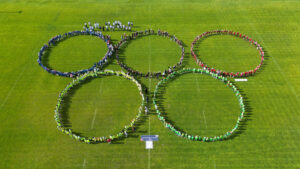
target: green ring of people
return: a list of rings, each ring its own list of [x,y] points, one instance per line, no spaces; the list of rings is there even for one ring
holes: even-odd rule
[[[103,70],[105,71],[99,71],[89,72],[80,76],[79,76],[66,86],[66,88],[60,93],[57,104],[55,109],[55,113],[54,117],[57,124],[57,127],[59,131],[68,135],[73,139],[90,144],[92,143],[109,142],[109,143],[113,140],[119,139],[122,138],[127,137],[127,133],[128,129],[133,128],[134,128],[135,123],[139,120],[142,114],[144,103],[144,95],[142,91],[142,86],[134,77],[127,74],[121,71]],[[142,98],[142,101],[137,114],[135,118],[132,120],[130,124],[125,126],[120,132],[114,135],[97,137],[90,137],[80,136],[76,134],[69,128],[65,127],[62,121],[61,116],[62,112],[61,111],[61,106],[63,103],[63,99],[66,94],[75,86],[79,84],[87,78],[94,78],[100,76],[113,76],[111,75],[117,76],[121,76],[134,82],[138,87],[140,94]]]
[[[245,111],[245,107],[244,103],[243,98],[236,86],[230,82],[227,78],[214,73],[207,70],[192,68],[183,68],[182,70],[176,71],[175,71],[165,78],[158,82],[155,88],[154,92],[153,103],[155,107],[155,110],[159,119],[159,120],[163,122],[165,127],[169,129],[177,135],[183,138],[184,138],[195,141],[212,142],[217,141],[221,141],[229,138],[234,133],[235,133],[238,128],[240,123],[243,119]],[[166,119],[162,114],[157,105],[157,99],[156,101],[158,91],[160,86],[167,83],[167,82],[175,77],[188,73],[195,73],[206,74],[211,76],[221,81],[225,84],[232,89],[238,99],[240,107],[240,114],[236,123],[234,127],[229,131],[222,135],[211,137],[200,136],[196,135],[192,135],[185,132],[180,131],[177,129],[169,122]]]

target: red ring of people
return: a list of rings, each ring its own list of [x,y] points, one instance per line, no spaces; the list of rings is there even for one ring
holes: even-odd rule
[[[241,33],[228,30],[214,30],[212,31],[205,32],[195,38],[191,45],[191,53],[195,60],[199,66],[206,70],[208,70],[219,75],[234,77],[246,77],[252,75],[258,71],[263,63],[264,59],[264,53],[263,49],[259,43],[246,35],[244,35]],[[260,63],[255,69],[246,71],[244,72],[235,72],[237,73],[232,72],[228,72],[221,70],[213,68],[211,68],[203,62],[198,58],[194,51],[194,45],[202,38],[207,37],[213,35],[219,35],[222,34],[226,34],[231,35],[242,38],[250,43],[255,46],[260,53],[261,59]]]

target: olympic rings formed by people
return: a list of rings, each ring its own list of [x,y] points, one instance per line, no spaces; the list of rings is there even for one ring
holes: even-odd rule
[[[213,73],[217,73],[219,75],[234,77],[246,77],[252,75],[258,71],[263,63],[264,59],[264,52],[262,47],[255,41],[251,38],[238,32],[235,32],[227,30],[214,30],[212,31],[205,32],[195,38],[191,45],[191,54],[193,55],[194,59],[197,63],[200,66],[204,69],[206,70],[206,69],[213,72]],[[228,72],[212,68],[211,68],[200,60],[197,56],[194,51],[194,45],[202,38],[204,38],[213,35],[219,35],[221,34],[226,34],[231,35],[242,38],[250,43],[255,46],[260,53],[261,59],[260,64],[253,70],[251,70],[239,73],[239,72],[234,73],[232,72]]]
[[[175,35],[171,35],[167,32],[158,30],[156,34],[152,29],[150,29],[143,31],[136,31],[129,35],[123,34],[120,41],[114,46],[110,43],[110,36],[104,36],[101,31],[131,31],[132,22],[128,22],[128,26],[123,25],[122,23],[118,21],[110,25],[110,22],[106,22],[105,26],[101,26],[97,23],[94,24],[94,28],[90,23],[84,25],[84,31],[74,31],[66,33],[62,35],[58,35],[49,40],[41,49],[38,54],[38,62],[41,67],[48,72],[55,75],[69,77],[77,77],[60,93],[56,107],[54,116],[59,130],[68,135],[72,138],[82,142],[89,143],[109,142],[122,138],[127,137],[127,132],[129,128],[134,129],[136,122],[140,119],[141,114],[144,110],[143,107],[147,108],[145,102],[142,86],[134,77],[129,74],[147,77],[159,77],[161,76],[166,77],[157,83],[154,91],[153,102],[158,117],[164,124],[166,128],[168,128],[178,136],[192,140],[198,141],[209,142],[225,140],[235,133],[244,117],[245,109],[243,98],[238,89],[224,76],[237,77],[245,77],[254,74],[262,65],[264,58],[264,52],[262,47],[258,43],[247,36],[240,33],[226,30],[217,30],[205,32],[202,34],[196,37],[191,46],[191,53],[198,65],[204,69],[198,69],[184,68],[177,71],[177,67],[181,67],[184,58],[185,50],[182,41],[178,40]],[[157,94],[160,86],[166,83],[173,78],[188,73],[199,73],[209,75],[223,82],[232,89],[239,101],[240,109],[240,114],[234,128],[222,135],[213,137],[207,137],[195,136],[178,130],[169,122],[166,119],[160,111],[157,105]],[[114,135],[98,137],[87,137],[78,135],[68,128],[63,123],[61,106],[63,103],[63,99],[72,88],[73,86],[77,85],[86,79],[101,76],[112,76],[110,75],[122,76],[134,82],[138,87],[142,100],[136,116],[129,125],[127,125],[121,131]],[[193,49],[198,40],[211,35],[218,35],[221,34],[226,34],[236,36],[242,38],[257,47],[261,56],[261,63],[253,70],[240,73],[232,73],[214,69],[209,67],[198,59]],[[148,72],[144,74],[127,66],[125,63],[121,62],[118,53],[123,44],[124,44],[139,37],[147,36],[150,35],[156,35],[169,38],[177,43],[181,49],[181,54],[180,61],[176,64],[161,72]],[[60,41],[66,38],[76,36],[78,35],[89,35],[99,37],[107,43],[108,50],[104,57],[90,68],[73,72],[62,72],[50,69],[42,64],[42,57],[46,50]],[[117,63],[123,68],[129,72],[127,73],[116,71],[107,70],[103,71],[98,71],[97,68],[103,66],[112,56],[114,51],[116,51],[116,55]]]
[[[142,86],[134,77],[127,74],[121,71],[122,72],[118,71],[105,70],[104,72],[102,71],[89,72],[83,75],[79,76],[75,79],[69,84],[66,87],[60,94],[58,100],[55,110],[55,114],[54,117],[56,121],[58,130],[68,135],[72,138],[86,143],[94,143],[105,142],[109,142],[113,140],[119,139],[123,137],[127,137],[127,132],[129,128],[134,128],[135,123],[139,120],[140,120],[141,114],[143,110],[144,104],[144,98],[145,98],[143,93]],[[139,90],[139,92],[142,98],[142,101],[137,114],[135,118],[133,119],[129,125],[126,125],[124,129],[123,129],[118,133],[114,135],[98,137],[92,137],[94,138],[88,137],[80,136],[76,134],[70,129],[68,129],[64,126],[62,118],[61,105],[62,105],[64,96],[75,86],[79,84],[83,81],[88,78],[93,78],[101,76],[113,76],[111,75],[119,76],[123,77],[132,81],[136,84]]]
[[[137,75],[145,77],[154,77],[165,76],[176,70],[176,68],[181,66],[184,58],[184,53],[185,51],[183,45],[181,41],[177,39],[175,35],[171,35],[167,32],[158,30],[158,32],[156,33],[152,30],[149,29],[149,30],[135,32],[128,36],[123,37],[123,39],[115,46],[116,50],[116,58],[119,65],[123,68],[129,72],[133,75]],[[136,70],[134,70],[128,66],[124,63],[120,61],[119,56],[119,52],[118,52],[123,44],[124,44],[139,37],[148,36],[150,35],[156,35],[169,38],[173,41],[174,41],[180,46],[181,50],[181,54],[180,61],[176,64],[172,66],[169,67],[168,70],[166,70],[162,72],[148,72],[145,74],[142,73]]]
[[[190,140],[208,142],[219,141],[224,140],[228,138],[236,131],[239,126],[239,123],[243,120],[245,109],[243,98],[239,91],[234,84],[233,84],[225,77],[209,71],[208,70],[198,69],[188,69],[184,68],[181,70],[172,72],[171,74],[164,79],[158,82],[158,84],[157,84],[154,92],[153,103],[155,107],[155,109],[159,119],[160,120],[164,123],[164,126],[172,131],[177,135],[181,137],[186,138]],[[206,137],[196,136],[180,131],[173,126],[170,122],[168,122],[162,113],[159,109],[156,103],[157,94],[160,86],[167,83],[167,82],[175,77],[188,73],[197,73],[206,74],[211,76],[223,82],[229,87],[232,89],[239,101],[240,109],[240,114],[236,123],[234,127],[231,131],[229,131],[222,135],[213,137]]]
[[[71,31],[73,32],[69,32],[62,35],[58,35],[52,38],[48,41],[48,44],[45,44],[40,50],[38,54],[38,59],[37,61],[42,68],[48,72],[54,75],[62,76],[67,77],[72,77],[92,71],[97,68],[97,66],[101,67],[106,63],[107,63],[109,58],[111,58],[113,53],[114,49],[112,44],[110,44],[110,40],[106,39],[104,35],[102,35],[102,33],[87,31]],[[52,46],[53,46],[58,43],[58,42],[70,37],[77,36],[79,35],[89,35],[98,37],[106,42],[108,49],[108,50],[105,55],[99,62],[94,64],[93,66],[88,69],[81,70],[73,72],[62,72],[55,70],[53,70],[49,68],[42,64],[42,57],[46,50]]]

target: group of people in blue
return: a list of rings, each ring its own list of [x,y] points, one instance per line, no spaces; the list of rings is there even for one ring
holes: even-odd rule
[[[106,36],[101,33],[102,32],[98,32],[87,30],[83,31],[74,31],[68,32],[62,35],[59,35],[55,36],[48,41],[48,43],[43,46],[40,50],[38,54],[38,58],[37,62],[43,69],[52,74],[55,75],[67,77],[73,77],[86,73],[90,71],[94,71],[95,69],[102,68],[104,64],[108,62],[108,60],[113,57],[112,56],[114,51],[114,47],[113,46],[110,42],[109,36]],[[104,40],[107,46],[108,50],[101,60],[98,62],[93,64],[90,68],[76,71],[68,72],[60,72],[62,71],[52,69],[43,64],[43,55],[47,52],[47,48],[48,49],[55,46],[56,45],[61,41],[67,38],[74,37],[74,36],[78,36],[80,35],[89,35],[98,37],[103,40]]]

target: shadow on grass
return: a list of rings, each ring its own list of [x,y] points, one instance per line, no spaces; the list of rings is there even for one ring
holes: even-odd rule
[[[143,74],[149,73],[147,72],[142,72],[139,70],[137,70],[130,66],[126,64],[126,58],[125,54],[126,50],[131,43],[135,40],[141,39],[150,36],[158,36],[157,34],[146,34],[148,35],[139,36],[134,39],[129,40],[121,46],[119,50],[118,51],[119,61],[127,66],[129,69],[140,72]],[[187,54],[187,50],[186,48],[187,46],[183,41],[182,44],[185,49],[185,56],[183,60],[183,62],[181,66],[177,66],[176,69],[177,70],[181,69],[186,65],[188,64],[189,54],[188,52]],[[159,70],[162,72],[168,70],[169,67],[172,66],[177,65],[177,63],[179,63],[181,55],[181,51],[180,54],[178,57],[178,62],[170,65],[168,65],[163,69],[165,70]],[[161,37],[163,38],[168,39],[167,37]],[[142,75],[137,75],[142,77],[144,76]],[[156,71],[154,72],[158,72],[160,71]],[[176,43],[175,41],[174,43]],[[177,43],[176,45],[178,45]],[[160,37],[162,36],[159,36]]]
[[[139,36],[134,39],[128,40],[127,42],[123,43],[123,44],[118,51],[119,61],[124,64],[129,68],[132,70],[136,71],[140,71],[138,70],[137,70],[126,64],[126,58],[125,54],[126,50],[130,44],[136,40],[144,38],[148,36],[156,36],[154,35],[142,35],[144,36]],[[138,75],[141,76],[142,78],[142,75]]]
[[[72,87],[68,92],[63,98],[63,100],[60,111],[61,112],[61,119],[63,126],[65,126],[66,129],[70,129],[72,128],[72,124],[70,121],[69,110],[70,106],[72,103],[72,99],[77,91],[78,90],[84,85],[85,85],[91,82],[94,78],[92,77],[88,77],[80,83]],[[140,119],[136,122],[134,127],[132,130],[128,130],[128,137],[137,138],[139,137],[139,134],[143,134],[148,132],[140,129],[140,126],[144,124],[146,122],[148,115],[144,114],[146,115],[142,115]],[[122,137],[118,139],[117,139],[112,142],[114,144],[125,144],[121,141],[127,138],[126,137]],[[74,131],[72,131],[72,132],[81,137],[87,137],[82,133]],[[138,82],[142,84],[142,89],[147,89],[145,85],[140,82]],[[96,77],[99,78],[103,78],[101,77]],[[148,105],[148,103],[145,104]]]
[[[240,92],[241,96],[242,95],[245,107],[244,119],[240,122],[239,126],[236,131],[236,132],[231,135],[228,139],[228,140],[235,139],[233,138],[237,137],[245,132],[248,124],[248,122],[252,120],[251,117],[253,115],[252,111],[253,113],[253,107],[252,109],[251,104],[247,96],[243,90],[238,88],[236,84],[234,84]]]
[[[254,75],[254,76],[257,75],[261,74],[265,69],[267,65],[268,67],[268,62],[271,56],[270,55],[268,51],[264,48],[263,47],[264,53],[264,60],[260,68]]]
[[[245,111],[243,120],[240,123],[238,128],[236,132],[231,135],[228,139],[222,141],[230,140],[233,139],[246,131],[248,122],[252,120],[251,119],[253,109],[249,100],[244,91],[238,88],[236,84],[235,85],[240,92],[243,98],[245,107]],[[165,107],[165,103],[164,102],[166,98],[164,97],[166,90],[167,83],[170,83],[175,80],[181,76],[176,76],[168,81],[166,84],[162,84],[159,89],[156,100],[158,108],[161,112],[161,114],[166,120],[168,122],[174,126],[176,130],[180,131],[185,133],[185,131],[181,129],[177,126],[175,122],[167,117],[167,113],[164,107]]]
[[[161,84],[157,93],[156,98],[156,103],[158,107],[159,111],[160,109],[161,114],[165,119],[167,122],[173,125],[175,129],[181,132],[186,132],[184,131],[176,125],[175,121],[174,121],[169,118],[168,119],[167,113],[165,107],[165,100],[166,98],[164,96],[166,92],[166,88],[168,84],[169,83],[170,83],[175,80],[179,77],[181,76],[176,76],[171,79],[169,79],[167,83],[163,84]],[[153,113],[156,115],[157,115],[157,113]],[[162,123],[161,121],[162,125],[165,125]]]
[[[191,54],[187,48],[188,46],[182,41],[181,40],[182,44],[183,48],[184,46],[185,51],[183,60],[182,65],[176,68],[176,70],[178,70],[183,68],[187,65],[188,65],[189,58],[191,55]]]
[[[199,47],[207,37],[208,38],[212,36],[216,36],[221,34],[212,34],[213,35],[210,35],[203,37],[197,41],[195,45],[194,44],[194,49],[193,49],[195,53],[196,54],[198,59],[199,59],[205,64],[206,64],[201,57]],[[260,68],[255,74],[256,76],[256,74],[260,74],[265,68],[268,64],[267,61],[269,60],[270,56],[268,51],[264,48],[263,48],[264,52],[264,59],[263,63]],[[231,36],[237,39],[241,39],[243,40],[242,38],[234,36],[235,35],[229,35]],[[252,46],[256,48],[257,47],[253,44],[249,44]],[[256,66],[257,66],[256,64],[254,68],[253,66],[253,71]],[[260,57],[259,57],[261,60],[261,55],[259,54]],[[229,34],[222,34],[223,35],[227,35]],[[246,39],[245,41],[249,43]],[[227,72],[230,72],[228,69]],[[261,47],[264,47],[262,46],[261,44]],[[247,71],[246,69],[245,71]],[[209,64],[208,65],[209,67]]]
[[[47,48],[42,56],[41,63],[45,66],[49,68],[51,70],[56,70],[50,65],[49,61],[51,60],[49,59],[51,51],[61,43],[71,38],[81,36],[92,36],[96,38],[97,38],[101,39],[98,37],[93,35],[83,34],[85,35],[79,34],[81,35],[73,35],[69,37],[66,37],[56,42],[55,42],[54,46],[53,44]],[[88,69],[94,65],[96,63],[100,61],[100,59],[95,62],[90,64],[90,66],[83,68],[81,69]],[[108,62],[103,66],[106,66],[111,63],[112,59],[108,59]],[[78,70],[63,71],[59,70],[57,71],[66,72],[74,72]],[[106,52],[103,55],[103,56],[100,56],[102,61],[102,59]],[[101,40],[103,41],[102,38]],[[64,59],[63,57],[62,59]],[[107,50],[107,47],[106,48]]]
[[[21,11],[0,11],[0,15],[2,13],[6,14],[10,14],[17,13],[21,14],[23,11],[19,10]]]
[[[76,85],[71,88],[63,98],[63,102],[60,110],[62,113],[61,112],[61,117],[62,123],[65,127],[70,128],[72,127],[72,125],[69,119],[69,110],[70,106],[72,103],[72,98],[77,91],[78,90],[84,85],[89,83],[94,78],[89,77],[87,78],[79,84]],[[80,135],[80,133],[75,133],[78,134]]]

